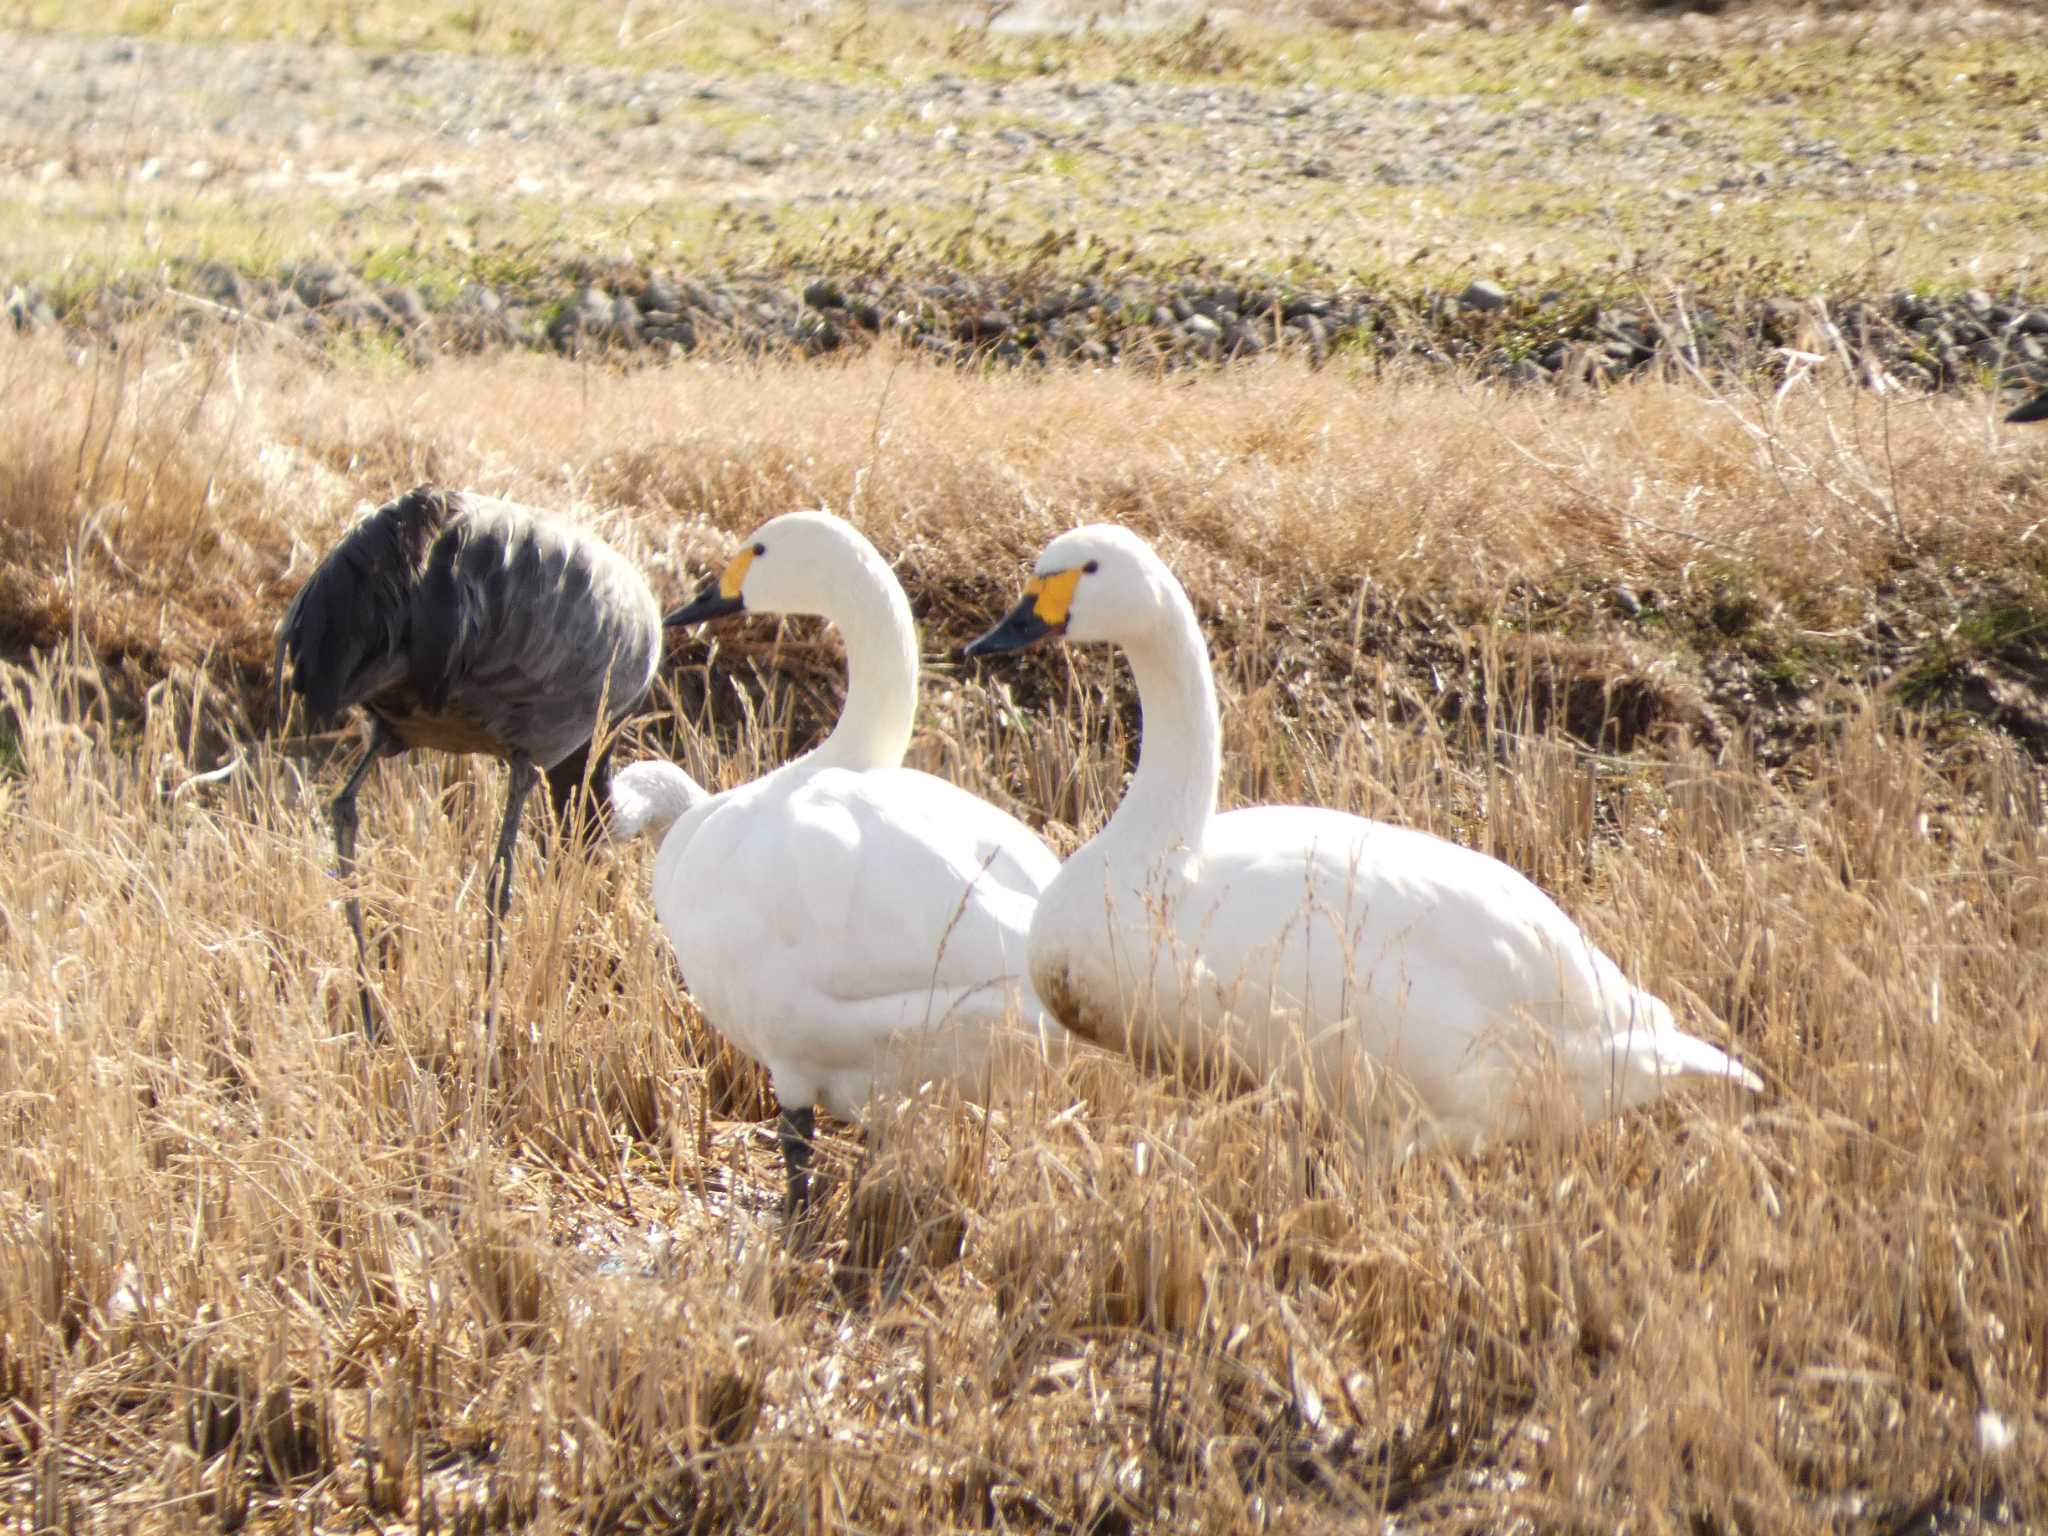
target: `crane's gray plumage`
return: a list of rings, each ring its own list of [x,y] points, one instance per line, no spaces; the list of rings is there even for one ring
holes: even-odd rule
[[[2005,420],[2010,423],[2028,423],[2048,420],[2048,391],[2040,395],[2016,408],[2008,414]]]
[[[559,818],[594,817],[605,793],[609,753],[592,764],[587,753],[601,713],[613,721],[637,705],[650,686],[661,648],[661,612],[643,577],[617,551],[585,529],[516,503],[421,486],[355,523],[309,578],[285,614],[276,645],[276,685],[281,719],[287,686],[303,698],[310,719],[321,724],[358,705],[373,719],[370,744],[333,805],[337,855],[345,879],[352,869],[357,792],[377,758],[417,747],[498,756],[511,766],[510,794],[492,868],[487,957],[494,975],[498,925],[510,900],[510,855],[524,801],[545,772]],[[351,895],[347,908],[364,966],[359,902]],[[361,1001],[366,1032],[374,1029],[366,983]]]

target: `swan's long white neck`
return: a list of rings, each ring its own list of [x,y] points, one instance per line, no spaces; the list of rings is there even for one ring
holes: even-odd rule
[[[847,574],[828,602],[820,604],[819,612],[840,631],[847,655],[848,687],[839,720],[826,740],[806,760],[810,765],[863,771],[900,766],[910,744],[917,698],[918,640],[914,619],[899,582],[871,547],[862,549],[858,570]]]
[[[1221,726],[1209,657],[1194,610],[1178,582],[1167,575],[1161,584],[1161,622],[1147,635],[1124,645],[1139,694],[1142,734],[1138,766],[1129,790],[1096,841],[1147,864],[1177,848],[1198,849],[1215,810],[1221,763]]]

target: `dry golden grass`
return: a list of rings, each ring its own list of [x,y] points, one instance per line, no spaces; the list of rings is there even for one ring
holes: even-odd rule
[[[0,687],[0,1506],[26,1529],[813,1529],[1316,1530],[1398,1514],[1400,1529],[1886,1530],[1934,1507],[2048,1521],[2048,1067],[2048,813],[2039,770],[1999,738],[1931,739],[1889,696],[1834,690],[1787,772],[1674,729],[1597,757],[1541,720],[1531,652],[1563,645],[1655,677],[1684,670],[1685,649],[1599,619],[1587,595],[1615,580],[1676,595],[1734,582],[1790,630],[1847,622],[1872,589],[2024,568],[2046,510],[2040,446],[1995,431],[1986,401],[1890,405],[1820,386],[1771,400],[1665,384],[1582,401],[1280,367],[1161,382],[1130,375],[975,378],[872,357],[846,368],[687,366],[622,375],[534,357],[454,364],[392,378],[140,340],[123,361],[0,338],[0,393],[38,405],[0,444],[0,619],[13,654]],[[1088,1054],[1000,1113],[920,1104],[870,1142],[828,1138],[830,1246],[787,1252],[773,1213],[780,1178],[756,1083],[721,1056],[682,996],[646,898],[644,850],[542,864],[523,843],[496,1055],[480,1038],[480,877],[499,786],[489,766],[400,760],[365,792],[362,871],[391,1043],[363,1047],[323,812],[344,760],[256,737],[247,714],[281,599],[355,507],[427,474],[573,510],[603,526],[675,591],[736,532],[798,501],[849,512],[900,564],[937,650],[1010,602],[1024,561],[1058,527],[1110,515],[1162,540],[1215,630],[1227,702],[1228,798],[1308,798],[1438,828],[1530,870],[1635,974],[1769,1080],[1754,1105],[1710,1094],[1514,1153],[1388,1171],[1274,1097],[1228,1102],[1182,1094]],[[1106,814],[1129,746],[1128,689],[1103,657],[931,677],[917,759],[1077,836]],[[683,650],[649,741],[711,718],[675,750],[726,783],[797,746],[832,703],[832,647],[794,625]]]
[[[1623,582],[1681,608],[1736,583],[1757,614],[1819,633],[1862,617],[1879,588],[1918,584],[1953,598],[1969,575],[2024,567],[2037,547],[2045,496],[2036,443],[2001,427],[1992,399],[1901,400],[1807,384],[1716,393],[1684,380],[1580,400],[1292,363],[1156,381],[1137,370],[981,379],[876,353],[842,366],[698,364],[625,372],[528,356],[445,362],[426,372],[382,374],[276,352],[183,351],[150,337],[69,364],[55,342],[10,340],[0,352],[0,390],[37,404],[0,487],[0,642],[45,647],[77,630],[99,654],[161,668],[215,649],[245,668],[267,665],[274,611],[356,509],[426,477],[583,512],[673,585],[735,535],[793,504],[824,504],[852,516],[894,555],[946,641],[961,640],[1010,592],[1022,557],[1083,515],[1124,521],[1169,545],[1200,607],[1231,634],[1290,619],[1301,603],[1340,605],[1356,626],[1381,602],[1469,618],[1512,609],[1520,591],[1562,602]]]

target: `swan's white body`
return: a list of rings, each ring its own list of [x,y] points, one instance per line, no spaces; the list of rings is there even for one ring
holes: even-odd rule
[[[1470,1146],[1496,1134],[1524,1134],[1545,1123],[1559,1098],[1593,1117],[1648,1100],[1675,1075],[1689,1073],[1760,1087],[1754,1077],[1716,1048],[1679,1031],[1666,1004],[1631,983],[1541,890],[1509,866],[1453,842],[1331,810],[1286,805],[1215,814],[1221,735],[1208,656],[1190,603],[1169,570],[1143,542],[1123,529],[1096,525],[1061,537],[1043,555],[1027,602],[972,650],[1010,650],[1047,632],[1120,643],[1136,675],[1144,726],[1138,770],[1120,806],[1104,829],[1065,863],[1041,898],[1030,934],[1030,975],[1039,994],[1072,1032],[1143,1059],[1182,1063],[1220,1059],[1261,1081],[1278,1076],[1379,1127],[1390,1108],[1406,1118],[1405,1146]]]
[[[706,798],[679,771],[629,770],[619,776],[653,820],[673,819],[653,865],[654,901],[692,994],[716,1029],[769,1070],[785,1112],[815,1105],[857,1120],[875,1093],[907,1092],[937,1078],[979,1095],[1003,1041],[1036,1051],[1059,1033],[1023,977],[1028,932],[1039,893],[1057,871],[1056,857],[1023,823],[944,780],[902,767],[916,701],[917,645],[913,617],[896,579],[864,536],[826,513],[794,513],[765,524],[724,577],[727,598],[751,611],[821,614],[839,629],[847,650],[849,685],[840,720],[818,749],[749,784]]]

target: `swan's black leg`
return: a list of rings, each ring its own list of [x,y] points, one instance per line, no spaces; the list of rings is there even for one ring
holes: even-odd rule
[[[809,1169],[814,1154],[815,1109],[809,1105],[798,1109],[783,1108],[779,1122],[779,1141],[787,1172],[787,1190],[784,1209],[785,1216],[795,1219],[807,1213],[813,1199]]]

